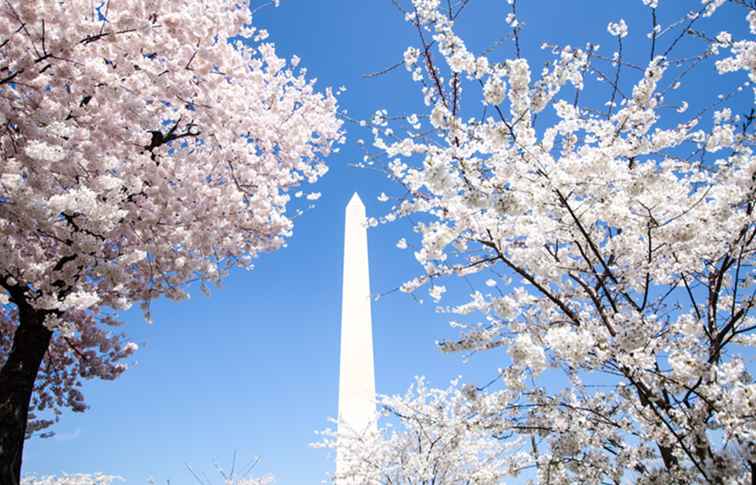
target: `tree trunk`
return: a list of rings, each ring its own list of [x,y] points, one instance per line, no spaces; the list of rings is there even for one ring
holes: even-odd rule
[[[43,324],[46,312],[34,309],[24,302],[16,301],[19,311],[19,325],[15,334],[11,351],[4,365],[0,371],[0,485],[18,485],[20,481],[22,454],[25,437],[29,406],[34,384],[40,365],[49,345],[52,333]]]

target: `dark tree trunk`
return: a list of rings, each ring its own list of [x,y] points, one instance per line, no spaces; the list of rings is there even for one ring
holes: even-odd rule
[[[18,485],[20,481],[22,454],[25,437],[29,406],[35,380],[43,358],[48,348],[52,333],[43,324],[46,312],[35,309],[19,299],[15,299],[19,312],[19,325],[15,334],[11,351],[4,365],[0,371],[0,485]]]

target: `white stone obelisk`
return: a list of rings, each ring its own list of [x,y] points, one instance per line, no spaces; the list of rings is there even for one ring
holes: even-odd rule
[[[339,393],[338,413],[339,417],[338,431],[342,434],[364,433],[375,430],[375,388],[370,291],[369,278],[368,251],[365,207],[356,192],[346,207],[343,276],[340,358]],[[338,475],[344,471],[345,453],[337,446],[336,470]]]

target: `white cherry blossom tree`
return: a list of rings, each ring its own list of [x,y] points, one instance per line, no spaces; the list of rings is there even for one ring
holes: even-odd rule
[[[442,350],[452,352],[497,352],[503,362],[490,384],[478,383],[467,404],[483,403],[498,418],[469,422],[470,427],[521,440],[534,468],[530,473],[541,483],[752,483],[756,450],[756,388],[749,370],[754,345],[756,168],[752,82],[756,82],[756,6],[749,1],[706,0],[683,7],[678,3],[643,0],[649,25],[629,25],[619,18],[607,25],[612,47],[543,45],[554,57],[537,76],[522,55],[517,1],[509,0],[512,56],[472,53],[454,27],[470,1],[412,0],[404,16],[419,36],[419,45],[406,49],[403,62],[420,88],[428,111],[397,120],[380,110],[373,119],[374,149],[366,164],[381,158],[402,189],[391,197],[393,206],[380,222],[411,217],[418,237],[401,239],[397,247],[411,248],[424,273],[401,287],[411,293],[427,287],[432,300],[453,299],[438,310],[453,314],[460,339],[439,343]],[[643,59],[627,59],[623,52],[632,28],[644,31],[632,41],[649,43]],[[727,8],[744,21],[738,27],[718,20]],[[662,26],[656,21],[662,8],[667,19],[675,9],[678,20]],[[459,279],[478,287],[463,301]]]
[[[120,477],[102,474],[66,474],[58,476],[31,476],[22,478],[21,485],[114,485],[124,480]]]
[[[192,282],[218,282],[232,267],[247,267],[259,253],[278,249],[292,232],[292,221],[287,214],[291,189],[316,180],[327,171],[322,159],[341,138],[335,98],[330,90],[320,94],[298,66],[299,58],[279,59],[264,30],[254,29],[249,2],[239,0],[167,1],[9,0],[0,4],[0,342],[0,484],[18,484],[24,436],[48,425],[63,406],[79,412],[86,407],[80,390],[81,378],[115,378],[126,368],[123,362],[137,347],[112,331],[118,311],[140,303],[149,319],[149,301],[162,296],[177,300],[186,299],[185,284]]]
[[[415,383],[404,396],[383,396],[379,398],[380,412],[376,418],[385,425],[379,430],[360,432],[327,430],[321,433],[324,438],[314,447],[338,449],[345,458],[345,472],[332,476],[335,483],[431,485],[429,484],[497,484],[505,476],[515,473],[523,466],[529,466],[529,457],[522,453],[511,453],[516,446],[516,441],[494,436],[487,428],[498,420],[497,407],[490,402],[491,395],[479,400],[470,398],[469,394],[476,392],[473,386],[460,386],[458,378],[446,389],[429,388],[423,378],[417,378]]]
[[[275,481],[272,475],[269,474],[261,477],[253,478],[250,476],[255,468],[260,463],[261,457],[256,457],[244,465],[237,461],[237,454],[235,450],[229,469],[225,469],[217,463],[214,463],[214,467],[223,480],[223,485],[271,485]],[[187,468],[199,485],[212,485],[216,482],[200,471],[195,471],[191,466],[187,464]],[[156,483],[153,479],[150,484]]]

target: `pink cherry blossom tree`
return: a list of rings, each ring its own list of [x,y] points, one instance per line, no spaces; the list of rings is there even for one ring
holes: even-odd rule
[[[499,417],[468,425],[523,441],[534,478],[543,483],[751,483],[754,474],[756,389],[747,363],[756,339],[754,278],[756,174],[753,91],[756,74],[756,11],[752,2],[703,0],[687,11],[674,3],[643,0],[649,25],[630,26],[620,18],[608,24],[610,51],[591,43],[584,46],[544,45],[554,56],[537,77],[521,52],[520,34],[524,24],[518,16],[516,0],[508,0],[512,45],[510,56],[472,53],[454,30],[469,1],[413,0],[403,13],[420,39],[404,53],[405,65],[422,92],[427,112],[391,118],[383,109],[373,118],[374,159],[390,160],[386,170],[401,186],[390,210],[382,222],[411,217],[418,237],[402,239],[397,246],[412,247],[424,273],[401,287],[409,293],[426,286],[433,301],[453,300],[437,309],[453,315],[460,338],[439,343],[442,350],[452,352],[499,352],[503,363],[489,384],[478,383],[468,397]],[[624,53],[631,27],[643,32],[634,39],[649,46],[642,59],[628,59]],[[744,22],[737,27],[717,20],[723,9],[732,9]],[[669,25],[658,24],[657,9],[680,10]],[[703,78],[715,97],[687,84],[693,74]]]
[[[287,211],[290,189],[316,180],[328,170],[322,160],[342,138],[335,99],[330,90],[320,94],[298,67],[299,58],[279,59],[264,30],[253,28],[249,2],[239,0],[171,1],[10,0],[0,4],[0,362],[0,484],[18,484],[24,436],[51,424],[41,413],[66,406],[80,412],[85,406],[79,383],[83,377],[115,378],[126,368],[123,362],[137,347],[109,329],[117,323],[115,312],[140,303],[149,319],[148,302],[162,295],[178,301],[187,297],[184,286],[190,282],[218,282],[232,267],[247,267],[259,253],[278,249],[293,230]]]

